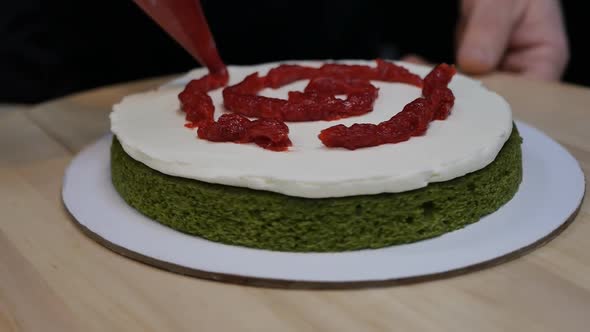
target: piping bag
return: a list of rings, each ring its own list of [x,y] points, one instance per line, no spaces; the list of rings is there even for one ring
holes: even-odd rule
[[[134,0],[137,5],[147,14],[164,30],[201,64],[207,67],[211,75],[222,79],[227,83],[228,78],[228,73],[225,65],[219,55],[214,40],[203,12],[200,0]]]

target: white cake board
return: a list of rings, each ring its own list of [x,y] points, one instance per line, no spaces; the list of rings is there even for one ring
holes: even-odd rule
[[[295,253],[270,251],[220,244],[178,232],[149,219],[127,205],[114,189],[110,176],[110,148],[112,136],[107,135],[85,149],[73,159],[65,174],[62,194],[65,205],[85,233],[105,246],[121,254],[149,264],[179,273],[205,278],[246,284],[283,287],[341,288],[382,285],[444,277],[496,264],[518,256],[530,249],[545,243],[555,236],[573,220],[583,199],[585,187],[584,175],[578,163],[563,147],[541,132],[523,123],[517,122],[523,140],[523,180],[515,197],[496,212],[467,227],[429,240],[379,249],[336,253]]]

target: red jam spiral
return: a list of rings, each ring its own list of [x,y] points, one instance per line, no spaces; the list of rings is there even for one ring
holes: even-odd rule
[[[257,72],[249,75],[241,83],[223,89],[224,107],[233,113],[225,113],[216,122],[213,117],[215,109],[208,92],[226,85],[228,78],[226,74],[206,75],[199,79],[191,81],[179,95],[182,111],[186,112],[187,128],[198,127],[198,138],[217,142],[254,143],[266,149],[277,151],[287,150],[291,145],[288,126],[284,122],[316,121],[321,120],[328,121],[365,114],[372,111],[374,102],[378,96],[378,89],[369,81],[399,82],[421,87],[423,96],[411,102],[400,112],[387,121],[377,124],[355,124],[349,127],[338,125],[323,130],[318,136],[325,146],[354,149],[404,141],[413,136],[424,135],[431,121],[446,119],[454,103],[454,95],[447,86],[455,73],[454,67],[442,64],[433,69],[423,80],[403,67],[378,59],[375,67],[360,65],[326,64],[318,68],[295,65],[281,65],[270,70],[266,76],[259,76]],[[310,80],[303,92],[290,91],[287,100],[256,95],[265,88],[278,88],[302,79]],[[346,95],[346,99],[339,99],[336,95]],[[254,121],[247,118],[259,118]]]

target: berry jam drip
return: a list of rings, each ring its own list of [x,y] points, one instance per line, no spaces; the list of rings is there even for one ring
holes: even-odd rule
[[[253,121],[239,114],[232,113],[228,114],[224,114],[219,118],[217,122],[210,121],[202,124],[198,130],[198,137],[204,139],[215,142],[254,143],[266,149],[277,151],[283,151],[292,145],[288,135],[289,129],[284,122],[273,120],[259,119]]]
[[[434,120],[443,120],[447,118],[454,103],[455,98],[452,92],[447,86],[456,72],[455,68],[446,64],[440,64],[425,77],[422,92],[423,96],[414,100],[405,106],[402,111],[398,113],[388,120],[377,124],[354,124],[349,127],[338,125],[322,130],[318,137],[326,147],[341,147],[351,150],[391,143],[396,143],[408,140],[413,136],[419,136],[425,133],[430,122]]]
[[[422,96],[405,106],[403,110],[387,121],[377,124],[355,124],[349,127],[342,125],[333,126],[322,131],[318,137],[326,147],[340,147],[352,150],[360,148],[405,141],[414,136],[424,135],[431,121],[446,119],[454,103],[454,95],[447,86],[455,73],[454,67],[444,64],[437,66],[423,79],[404,68],[378,59],[376,67],[357,65],[327,64],[317,68],[294,65],[282,65],[270,70],[266,76],[259,76],[257,72],[249,75],[241,83],[223,89],[224,107],[234,113],[223,114],[218,120],[214,120],[214,106],[208,92],[226,85],[227,76],[211,74],[190,82],[179,95],[182,110],[186,113],[187,127],[192,128],[198,127],[198,138],[219,142],[254,143],[266,149],[277,151],[287,150],[291,145],[288,135],[289,130],[285,122],[332,120],[365,114],[372,111],[374,102],[378,95],[378,89],[369,82],[373,80],[406,83],[422,88]],[[290,91],[287,100],[256,95],[265,88],[277,88],[306,78],[310,81],[303,92]],[[335,95],[347,95],[344,101]],[[248,117],[259,119],[252,121]]]
[[[207,122],[213,121],[213,116],[215,108],[213,104],[212,100],[208,94],[209,91],[214,90],[227,85],[229,77],[226,72],[219,75],[213,74],[209,74],[195,80],[191,80],[182,92],[178,95],[181,106],[181,110],[186,113],[186,120],[189,121],[185,126],[192,128],[197,127]]]

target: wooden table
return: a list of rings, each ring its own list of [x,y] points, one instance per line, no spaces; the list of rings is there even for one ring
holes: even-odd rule
[[[60,190],[64,169],[76,152],[108,131],[110,106],[124,95],[156,86],[163,79],[157,79],[103,88],[52,101],[24,111],[9,111],[0,114],[0,331],[394,331],[590,331],[590,204],[584,204],[576,221],[558,237],[548,244],[519,259],[485,270],[448,279],[395,287],[361,290],[325,291],[265,289],[225,284],[178,275],[153,268],[115,254],[83,235],[71,220],[61,203]],[[590,89],[561,84],[534,82],[502,75],[483,78],[486,84],[506,97],[513,106],[516,117],[542,129],[569,149],[581,163],[587,176],[590,170]]]

